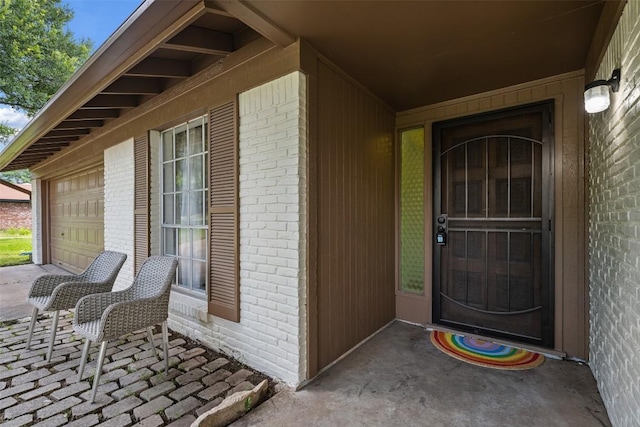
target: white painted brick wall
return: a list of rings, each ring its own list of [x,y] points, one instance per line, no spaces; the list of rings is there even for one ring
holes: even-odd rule
[[[614,68],[622,68],[621,91],[612,95],[612,105],[603,113],[589,115],[590,207],[589,239],[590,285],[590,364],[613,426],[640,426],[640,101],[640,2],[636,0],[627,3],[619,24],[598,72],[598,78],[609,79]]]
[[[43,229],[42,224],[43,212],[43,208],[41,200],[42,196],[42,179],[31,179],[32,190],[31,200],[32,212],[32,259],[35,264],[43,264],[43,249],[42,245],[43,239]]]
[[[154,131],[150,131],[150,138],[149,156],[150,166],[149,170],[150,174],[149,180],[150,186],[150,255],[161,255],[161,220],[160,216],[161,212],[161,174],[160,153],[161,139],[160,132]]]
[[[119,273],[114,286],[114,290],[124,289],[132,283],[134,276],[133,270],[134,240],[134,151],[133,138],[108,149],[104,153],[104,176],[105,180],[104,193],[104,250],[112,250],[127,254],[127,259]]]
[[[306,378],[306,102],[306,83],[304,74],[295,72],[241,94],[239,98],[240,130],[240,284],[241,322],[235,323],[207,315],[206,302],[176,292],[172,292],[170,327],[235,357],[254,368],[296,386]]]

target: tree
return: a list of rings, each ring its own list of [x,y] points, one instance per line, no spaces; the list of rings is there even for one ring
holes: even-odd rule
[[[0,152],[2,147],[2,146],[6,145],[11,137],[15,134],[15,130],[9,126],[2,123],[0,123]]]
[[[92,41],[84,39],[76,41],[71,32],[65,29],[65,25],[73,18],[73,11],[59,0],[0,0],[0,104],[12,106],[32,115],[36,113],[81,64],[85,62],[91,50]]]
[[[92,48],[92,42],[86,38],[76,42],[73,34],[64,27],[73,17],[73,11],[59,0],[0,0],[0,105],[11,106],[24,112],[29,116],[33,116],[70,77],[76,69],[86,61]],[[0,122],[0,152],[10,141],[16,130]],[[28,171],[17,171],[12,175],[3,177],[14,182],[29,182],[29,175]]]
[[[0,179],[16,184],[26,183],[30,183],[30,172],[24,168],[20,170],[5,172],[0,173]]]

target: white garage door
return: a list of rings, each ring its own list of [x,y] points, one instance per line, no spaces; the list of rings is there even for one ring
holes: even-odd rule
[[[50,222],[50,251],[52,263],[70,271],[79,272],[85,269],[89,264],[104,247],[104,171],[102,165],[100,167],[80,172],[50,181],[49,190]]]

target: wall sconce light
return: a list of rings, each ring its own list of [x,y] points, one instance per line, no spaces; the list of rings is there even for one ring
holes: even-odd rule
[[[612,74],[612,77],[608,80],[596,80],[586,85],[584,95],[585,109],[587,113],[597,113],[606,110],[610,104],[610,99],[609,86],[612,92],[617,92],[619,88],[621,73],[621,69],[615,69]]]

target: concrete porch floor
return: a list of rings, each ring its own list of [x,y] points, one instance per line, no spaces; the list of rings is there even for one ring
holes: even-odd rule
[[[494,370],[464,363],[442,353],[431,344],[428,332],[424,328],[399,322],[392,324],[298,392],[284,392],[278,394],[235,423],[233,427],[254,426],[437,426],[504,426],[511,425],[534,426],[610,426],[609,420],[588,365],[575,362],[548,359],[540,367],[523,371]]]

